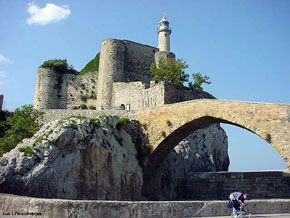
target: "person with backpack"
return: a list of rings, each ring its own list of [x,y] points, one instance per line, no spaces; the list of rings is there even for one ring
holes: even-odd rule
[[[246,214],[245,209],[244,211],[245,204],[244,202],[247,197],[248,197],[246,193],[245,194],[241,192],[232,192],[229,197],[230,201],[229,202],[229,206],[233,208],[233,214],[235,218],[237,218],[239,214]]]

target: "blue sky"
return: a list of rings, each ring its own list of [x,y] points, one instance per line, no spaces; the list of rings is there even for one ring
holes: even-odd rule
[[[185,60],[189,65],[187,73],[201,72],[209,76],[212,84],[204,86],[204,89],[220,99],[281,103],[289,103],[290,91],[290,1],[284,0],[193,0],[189,1],[131,0],[88,0],[84,1],[66,0],[53,1],[39,0],[32,1],[0,0],[0,93],[5,94],[5,108],[11,110],[24,104],[32,104],[36,70],[46,59],[59,58],[67,59],[77,70],[81,70],[87,62],[93,58],[100,49],[100,43],[103,39],[110,38],[126,39],[150,45],[157,46],[157,23],[165,12],[172,28],[171,41],[171,49],[177,57]],[[237,127],[223,125],[228,135],[231,164],[230,170],[281,169],[286,168],[284,162],[273,148],[257,136]]]

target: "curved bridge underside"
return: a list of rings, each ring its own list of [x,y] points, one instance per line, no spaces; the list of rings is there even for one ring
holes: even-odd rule
[[[278,104],[234,101],[222,100],[212,100],[205,99],[201,100],[195,100],[173,104],[155,108],[137,111],[136,116],[140,123],[146,126],[149,143],[152,147],[153,151],[144,169],[144,187],[147,187],[146,183],[150,183],[150,178],[153,177],[160,164],[178,143],[196,130],[207,127],[214,123],[225,123],[237,126],[249,130],[262,138],[272,145],[275,150],[279,153],[286,163],[289,170],[290,168],[290,104]]]

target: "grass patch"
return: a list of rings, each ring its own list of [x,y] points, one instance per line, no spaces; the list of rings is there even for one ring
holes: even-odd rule
[[[29,147],[30,146],[26,146],[24,147],[18,148],[19,152],[23,152],[24,154],[24,156],[29,156],[30,158],[33,154],[33,148]]]
[[[130,121],[129,118],[123,117],[119,119],[117,124],[116,125],[116,129],[119,131],[121,129],[122,125]]]
[[[85,66],[80,72],[80,73],[78,74],[83,75],[88,72],[90,72],[97,71],[99,68],[99,63],[100,55],[100,51],[95,57],[95,58],[88,62]]]
[[[107,114],[103,114],[98,117],[102,120],[109,117]]]
[[[90,119],[90,122],[97,127],[100,127],[101,125],[99,119],[95,118],[91,118],[93,119]]]
[[[71,115],[69,116],[63,120],[68,120],[72,118],[83,119],[87,118],[87,117],[80,115]]]
[[[87,109],[87,105],[85,104],[81,104],[80,107],[82,109]]]

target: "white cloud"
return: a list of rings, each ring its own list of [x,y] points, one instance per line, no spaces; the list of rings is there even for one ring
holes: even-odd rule
[[[0,63],[10,63],[10,60],[6,57],[4,55],[0,54]]]
[[[30,3],[27,12],[31,15],[26,21],[27,24],[33,24],[46,25],[53,22],[57,22],[61,20],[66,19],[71,13],[71,11],[67,5],[63,6],[58,6],[52,3],[47,3],[45,7],[41,8],[40,8],[36,5],[34,3]]]

